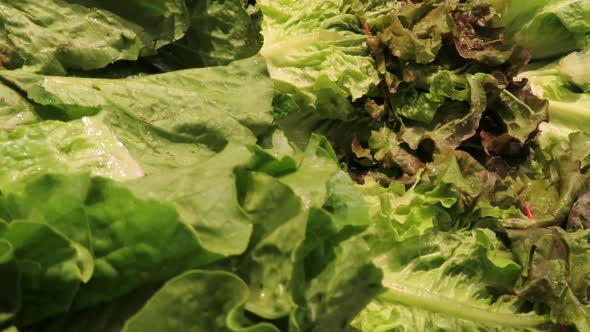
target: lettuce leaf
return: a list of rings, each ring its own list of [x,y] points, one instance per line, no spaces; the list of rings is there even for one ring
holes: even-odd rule
[[[177,329],[208,332],[221,331],[280,332],[277,328],[269,324],[262,323],[250,326],[242,326],[249,322],[243,315],[243,305],[248,297],[248,288],[246,284],[233,274],[222,271],[210,271],[192,270],[172,279],[153,295],[143,308],[127,321],[122,331],[126,332],[143,331],[147,329],[156,329],[160,331],[171,331]],[[183,294],[189,294],[183,301],[181,308],[177,307],[179,297]],[[211,288],[217,289],[214,295],[209,292]],[[161,317],[168,317],[163,321]]]
[[[0,72],[1,76],[24,91],[31,102],[45,106],[44,116],[73,119],[96,114],[101,111],[123,112],[168,132],[199,139],[212,144],[216,142],[221,147],[229,141],[236,141],[244,143],[256,143],[256,137],[268,131],[272,125],[271,100],[273,91],[264,60],[259,55],[254,57],[234,62],[226,66],[184,70],[169,73],[121,79],[98,79],[39,75],[20,70]]]
[[[34,107],[24,98],[15,91],[3,84],[0,84],[0,124],[0,130],[8,130],[20,125],[32,123],[39,121],[39,117],[34,111]]]
[[[47,121],[20,127],[11,131],[0,131],[0,152],[2,162],[0,164],[0,186],[4,187],[37,174],[49,172],[66,172],[74,170],[84,170],[96,175],[112,178],[120,181],[140,177],[144,174],[140,167],[106,124],[99,118],[84,118],[79,120],[66,123],[54,121]]]
[[[356,317],[352,325],[359,331],[384,331],[394,329],[429,330],[455,330],[476,331],[492,329],[519,331],[539,331],[544,330],[543,324],[548,322],[547,318],[525,310],[522,301],[510,294],[498,295],[511,288],[519,277],[520,267],[511,257],[491,231],[479,229],[471,232],[443,233],[431,233],[396,244],[388,251],[378,258],[378,265],[384,269],[383,285],[385,289],[361,314]]]
[[[523,267],[523,275],[527,278],[525,283],[517,290],[517,294],[526,299],[532,300],[539,306],[548,311],[552,319],[562,324],[574,324],[581,331],[590,329],[590,304],[588,293],[590,271],[587,264],[590,254],[588,243],[589,231],[585,230],[569,233],[557,227],[552,227],[525,231],[513,231],[507,232],[512,241],[512,249],[519,262]]]
[[[159,50],[157,55],[149,59],[158,67],[166,71],[178,69],[224,65],[236,60],[250,57],[256,54],[262,46],[262,38],[258,21],[260,15],[248,12],[240,0],[221,1],[217,0],[196,1],[189,9],[191,13],[190,25],[183,38]]]
[[[539,59],[555,57],[584,48],[590,40],[590,2],[586,0],[544,0],[524,3],[517,0],[508,0],[505,5],[504,14],[500,22],[506,26],[506,33],[513,42],[529,49],[533,58]]]
[[[494,179],[485,180],[488,174],[478,163],[460,154],[445,153],[428,168],[415,185],[408,189],[401,185],[392,184],[389,188],[383,188],[370,178],[366,178],[362,189],[369,204],[373,222],[368,237],[374,261],[384,272],[382,284],[384,290],[352,321],[353,331],[386,331],[392,329],[407,329],[416,330],[431,329],[450,330],[461,329],[477,331],[491,329],[526,330],[534,331],[547,329],[549,318],[530,310],[525,301],[514,295],[512,289],[520,284],[521,267],[493,231],[484,228],[464,229],[464,225],[451,225],[461,220],[462,214],[469,213],[474,204],[486,190],[486,181],[493,185]]]
[[[529,66],[519,74],[518,78],[525,78],[530,81],[534,92],[538,97],[549,99],[549,106],[548,110],[551,123],[560,126],[565,132],[577,131],[590,132],[590,119],[586,110],[587,105],[590,105],[590,90],[588,90],[588,75],[590,75],[590,68],[586,65],[590,58],[590,48],[578,52],[574,52],[556,61],[549,63],[542,63]]]
[[[367,37],[361,31],[361,23],[350,11],[350,0],[326,1],[317,0],[295,1],[291,0],[279,1],[264,0],[256,2],[263,14],[262,29],[264,43],[261,53],[269,64],[269,71],[278,92],[288,97],[301,110],[317,110],[325,118],[345,119],[350,117],[353,111],[349,101],[354,101],[368,92],[371,86],[379,83],[373,60],[369,55],[366,43]]]
[[[20,277],[17,262],[14,253],[14,248],[10,242],[4,239],[0,239],[0,279],[7,290],[0,294],[0,321],[0,325],[4,325],[13,318],[20,308],[22,299],[21,300]]]
[[[8,41],[2,43],[14,48],[7,53],[18,54],[27,70],[50,74],[63,74],[72,69],[88,70],[102,68],[118,60],[137,60],[140,55],[150,54],[163,45],[182,37],[187,27],[188,13],[183,0],[162,0],[147,6],[139,1],[123,4],[113,1],[102,2],[88,1],[78,1],[82,4],[71,3],[61,0],[52,0],[39,4],[34,1],[10,1],[3,2],[0,6],[0,22],[3,26],[4,36]],[[17,62],[13,60],[14,56],[10,56],[8,64],[12,68],[17,67]]]
[[[87,281],[93,273],[94,263],[87,249],[71,241],[46,225],[25,220],[18,220],[8,223],[0,220],[0,238],[5,248],[11,247],[14,262],[7,276],[18,277],[12,280],[12,286],[18,287],[12,291],[17,293],[14,301],[20,302],[17,321],[25,324],[35,320],[39,320],[69,309],[80,284]],[[16,305],[12,304],[12,309]]]

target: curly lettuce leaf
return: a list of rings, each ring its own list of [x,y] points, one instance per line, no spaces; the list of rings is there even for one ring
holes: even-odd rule
[[[590,232],[585,230],[569,233],[558,227],[552,227],[523,231],[509,231],[508,234],[512,241],[512,250],[519,263],[523,266],[523,274],[526,278],[526,282],[517,289],[517,294],[536,303],[539,307],[548,311],[551,318],[558,323],[576,326],[578,330],[583,331],[590,328],[590,299],[588,294],[590,271],[587,264],[590,258],[589,241]]]
[[[391,96],[390,101],[393,111],[405,118],[425,124],[430,124],[433,120],[437,112],[445,102],[449,100],[460,101],[465,101],[469,99],[470,95],[470,89],[468,84],[462,79],[457,77],[454,73],[444,70],[440,70],[429,78],[429,83],[428,92],[418,92],[415,87],[408,87],[397,91]]]
[[[394,55],[402,60],[409,60],[423,64],[433,62],[442,45],[442,36],[451,32],[453,28],[453,21],[451,16],[449,15],[450,7],[447,3],[436,3],[431,1],[420,3],[409,3],[401,7],[392,14],[390,25],[378,35],[380,39],[391,51]]]
[[[403,242],[393,244],[390,250],[377,259],[378,264],[384,271],[383,285],[385,290],[354,319],[352,326],[358,331],[382,331],[399,329],[420,330],[448,330],[479,331],[493,329],[517,331],[540,331],[545,330],[548,318],[525,309],[517,297],[506,293],[516,282],[519,277],[520,267],[491,231],[480,229],[455,233],[431,232],[420,237],[414,237]]]
[[[352,322],[352,331],[385,331],[391,329],[423,330],[428,329],[477,331],[495,329],[542,331],[549,327],[550,319],[529,309],[525,301],[514,295],[513,290],[520,282],[521,266],[490,229],[465,230],[469,225],[459,224],[464,217],[471,213],[476,202],[481,199],[497,180],[467,154],[448,151],[427,167],[416,184],[407,190],[400,184],[392,184],[385,189],[367,177],[362,188],[374,222],[367,236],[375,262],[383,270],[384,276],[382,283],[384,290]],[[482,209],[477,221],[485,223],[485,218],[497,220],[498,216]]]
[[[590,192],[587,185],[580,194],[576,200],[569,213],[567,221],[567,229],[571,230],[590,229]]]
[[[436,111],[437,116],[428,124],[412,123],[404,124],[401,130],[400,138],[405,142],[413,149],[417,149],[420,143],[426,139],[431,139],[440,148],[455,148],[460,145],[463,141],[475,135],[477,129],[481,118],[487,106],[486,91],[486,86],[491,84],[496,85],[496,80],[489,75],[483,74],[479,74],[473,75],[467,74],[466,79],[468,83],[470,96],[469,99],[470,108],[466,111],[463,104],[451,103],[444,109]]]

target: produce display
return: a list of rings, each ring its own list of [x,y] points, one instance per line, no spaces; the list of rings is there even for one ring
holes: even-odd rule
[[[0,0],[0,332],[147,332],[278,332],[509,331],[590,331],[590,18],[590,0],[63,0]]]

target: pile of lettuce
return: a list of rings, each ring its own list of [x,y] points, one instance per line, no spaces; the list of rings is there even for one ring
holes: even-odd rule
[[[158,331],[233,332],[520,331],[590,331],[590,10],[590,0],[255,0],[127,0],[3,0],[0,4],[0,214],[0,331]]]

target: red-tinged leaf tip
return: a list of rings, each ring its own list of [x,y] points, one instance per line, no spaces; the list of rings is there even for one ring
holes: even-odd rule
[[[368,36],[368,37],[372,37],[372,35],[371,31],[367,22],[364,23],[364,28]]]
[[[523,207],[528,218],[529,219],[533,221],[534,221],[534,218],[528,205],[528,204],[524,203],[526,204],[523,204]]]
[[[0,58],[0,68],[3,68],[4,67],[1,56]]]
[[[560,332],[565,332],[565,327],[562,323],[560,326]]]

